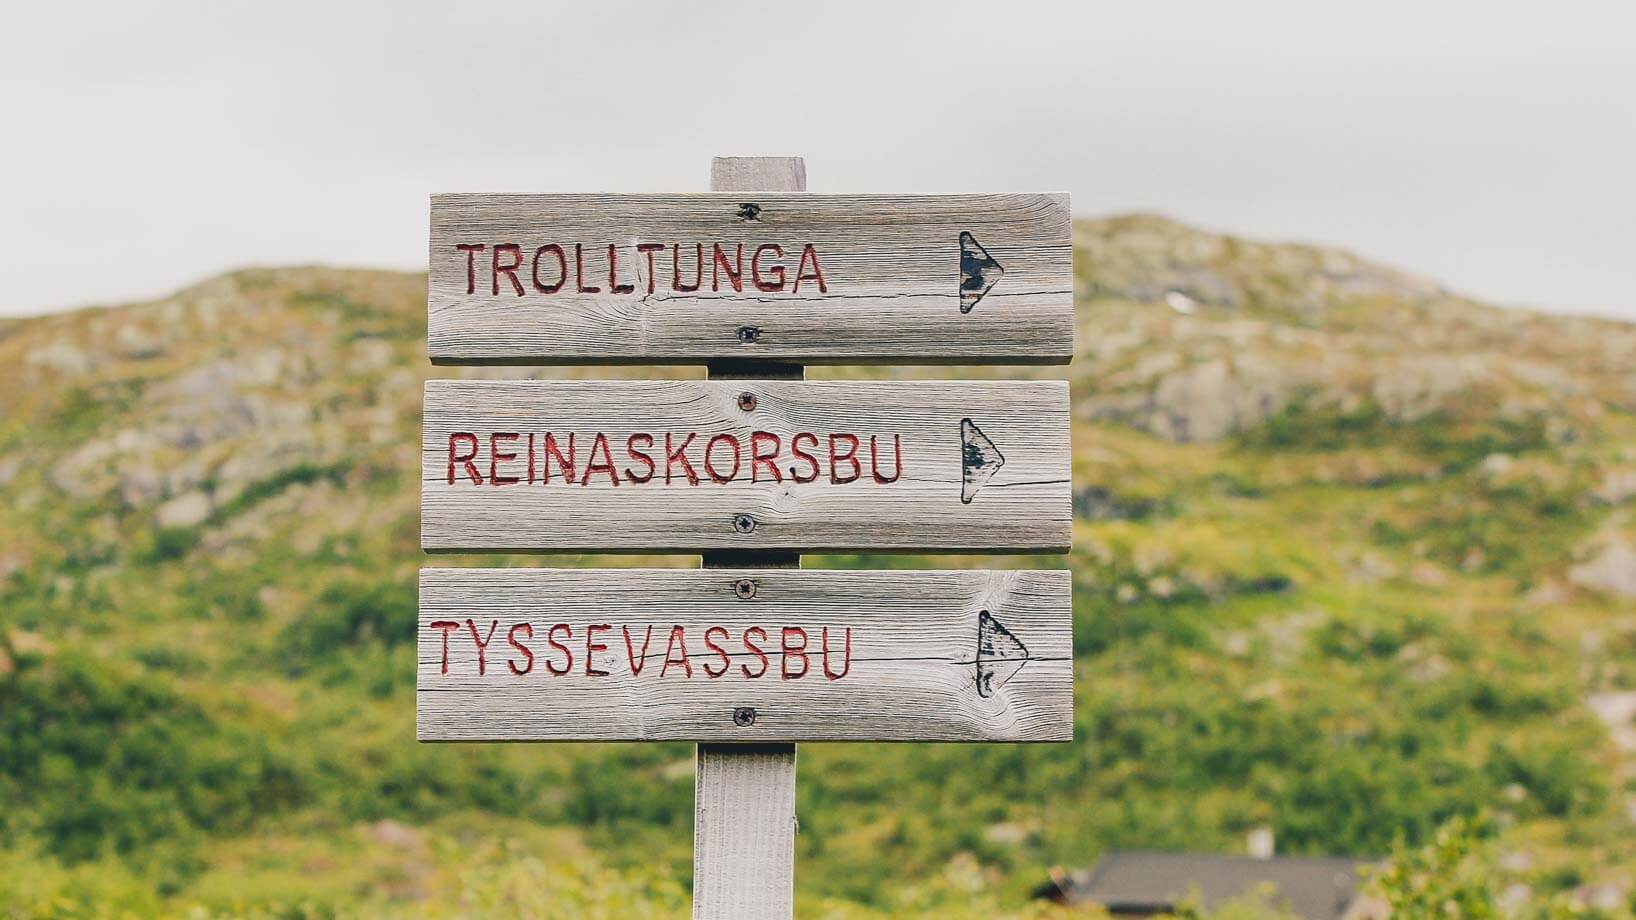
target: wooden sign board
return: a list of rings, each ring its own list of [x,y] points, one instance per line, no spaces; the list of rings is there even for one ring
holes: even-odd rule
[[[1071,741],[1073,732],[1070,574],[1065,571],[926,571],[425,569],[421,572],[416,727],[421,741]]]
[[[1071,541],[1070,455],[1067,383],[1059,381],[1006,382],[600,381],[430,381],[425,384],[421,542],[427,551],[769,550],[966,551],[1067,551]]]
[[[700,363],[721,358],[810,363],[1068,363],[1074,348],[1071,221],[1066,194],[948,195],[944,196],[715,193],[679,195],[436,195],[431,202],[428,296],[428,352],[435,363]]]

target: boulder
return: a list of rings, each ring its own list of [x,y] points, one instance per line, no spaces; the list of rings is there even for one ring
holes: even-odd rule
[[[1226,360],[1217,359],[1173,372],[1161,378],[1153,393],[1153,417],[1152,430],[1165,437],[1178,442],[1219,440],[1232,432],[1235,424],[1230,373]]]
[[[160,505],[155,514],[155,522],[162,527],[191,527],[202,523],[209,518],[212,511],[211,499],[201,491],[195,490],[179,495]]]
[[[1636,468],[1611,469],[1604,474],[1602,482],[1591,494],[1596,500],[1605,504],[1614,505],[1622,503],[1636,495]]]
[[[125,504],[134,507],[144,507],[160,499],[164,493],[164,477],[156,467],[144,460],[129,459],[120,465],[117,489],[121,499]]]
[[[1495,376],[1482,358],[1469,355],[1442,355],[1420,354],[1398,361],[1395,367],[1383,369],[1374,380],[1373,397],[1388,416],[1398,421],[1415,421],[1449,405],[1453,396],[1480,384],[1494,380]]]
[[[116,350],[120,356],[135,360],[145,360],[161,356],[164,351],[164,342],[156,335],[137,325],[123,325],[114,333],[114,342]]]
[[[85,350],[65,340],[56,340],[29,350],[23,360],[27,366],[57,371],[69,375],[82,375],[88,373],[93,367],[94,362]]]
[[[1248,429],[1283,409],[1302,386],[1299,378],[1272,360],[1246,353],[1232,362],[1219,358],[1168,373],[1160,378],[1153,392],[1149,430],[1168,439],[1181,442],[1220,440]]]
[[[1611,535],[1604,538],[1593,554],[1584,562],[1569,569],[1568,579],[1578,586],[1601,593],[1636,598],[1636,547],[1627,539],[1618,535]]]

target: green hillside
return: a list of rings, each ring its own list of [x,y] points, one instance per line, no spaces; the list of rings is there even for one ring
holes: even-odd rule
[[[1076,535],[1071,557],[808,556],[810,567],[1067,566],[1075,570],[1076,743],[1069,745],[812,745],[801,748],[797,904],[802,917],[1015,916],[1051,866],[1086,866],[1109,848],[1240,852],[1249,829],[1274,828],[1280,852],[1382,855],[1463,815],[1481,820],[1491,885],[1516,897],[1630,904],[1636,856],[1636,325],[1493,309],[1338,251],[1249,242],[1139,215],[1077,224],[1078,357],[1064,369],[818,369],[810,376],[1065,376],[1073,381]],[[523,376],[527,369],[433,369],[424,358],[424,276],[294,267],[234,272],[159,301],[0,324],[0,777],[0,916],[685,916],[691,861],[692,754],[690,745],[419,745],[413,740],[420,382],[428,376]],[[499,564],[696,565],[695,556],[499,560]],[[534,376],[695,376],[695,369],[573,369]]]

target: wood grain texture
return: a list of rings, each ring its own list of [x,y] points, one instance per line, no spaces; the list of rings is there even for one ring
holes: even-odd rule
[[[790,918],[793,914],[795,836],[798,824],[795,809],[797,755],[795,743],[744,744],[700,743],[696,748],[693,920],[730,920],[741,917]],[[800,157],[718,157],[712,161],[711,191],[806,191],[805,163]],[[803,365],[723,358],[707,364],[707,376],[712,379],[758,377],[797,380],[804,378]],[[700,561],[704,569],[733,567],[800,568],[801,555],[784,551],[725,550],[705,553]]]
[[[806,192],[807,180],[804,157],[714,157],[711,166],[710,190],[714,192]]]
[[[793,744],[745,745],[700,745],[696,751],[693,915],[696,920],[728,920],[789,917],[793,912],[796,750]]]
[[[422,741],[1066,741],[1072,738],[1071,580],[1067,571],[929,571],[424,569],[421,574],[417,694],[417,734]],[[714,650],[704,642],[713,627]],[[747,598],[740,582],[754,585]]]
[[[700,363],[719,358],[807,363],[1067,363],[1073,352],[1073,261],[1069,199],[1063,194],[913,195],[821,195],[743,191],[682,195],[563,194],[557,195],[448,194],[432,196],[428,285],[428,350],[435,363]],[[964,234],[992,259],[986,292],[975,304],[961,297]],[[764,243],[783,247],[781,263],[768,252],[766,283],[772,285],[772,263],[785,266],[784,290],[767,292],[752,284],[752,255]],[[712,246],[718,242],[731,257],[744,245],[742,291],[713,274]],[[703,283],[697,293],[675,290],[675,245],[681,246],[683,285],[691,284],[697,244],[704,247]],[[811,279],[794,285],[808,243],[824,278],[823,290]],[[535,255],[551,243],[563,247],[564,259],[544,253],[535,283]],[[515,277],[493,271],[496,257],[505,267],[520,258]],[[655,253],[638,252],[638,244],[663,244]],[[615,246],[613,280],[607,250]],[[544,292],[566,277],[560,291]]]
[[[427,551],[766,550],[972,551],[1066,551],[1071,541],[1070,455],[1067,386],[1065,382],[535,381],[433,381],[425,385],[421,543]],[[574,433],[579,480],[570,486],[557,463],[551,483],[527,483],[527,437],[534,436],[543,467],[545,432],[563,444]],[[647,483],[632,482],[627,474],[644,472],[626,451],[636,433],[653,437],[658,470]],[[782,482],[751,459],[758,431],[778,440]],[[861,469],[827,461],[827,437],[856,436]],[[794,475],[813,472],[792,450],[803,431],[818,439],[807,452],[819,455],[818,480],[796,483]],[[597,433],[605,434],[617,473],[585,473]],[[682,463],[666,464],[665,437],[683,445],[691,432],[697,438],[684,453],[700,481],[689,485]],[[493,468],[520,481],[496,487],[489,477],[496,433],[515,434],[498,452],[517,456]],[[732,444],[708,445],[719,434],[739,443],[740,466],[729,482],[717,483],[707,473],[732,471]],[[472,469],[449,460],[469,450],[475,458]],[[745,394],[755,397],[754,409],[740,408]]]

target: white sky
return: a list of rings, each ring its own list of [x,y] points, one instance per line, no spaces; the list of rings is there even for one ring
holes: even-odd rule
[[[299,263],[425,268],[426,196],[433,191],[703,191],[711,155],[803,154],[814,192],[1070,191],[1078,214],[1147,210],[1250,236],[1338,244],[1498,302],[1636,317],[1636,2],[1130,0],[1046,3],[968,2],[528,3],[262,3],[11,3],[0,37],[0,315],[153,297],[234,266]]]

